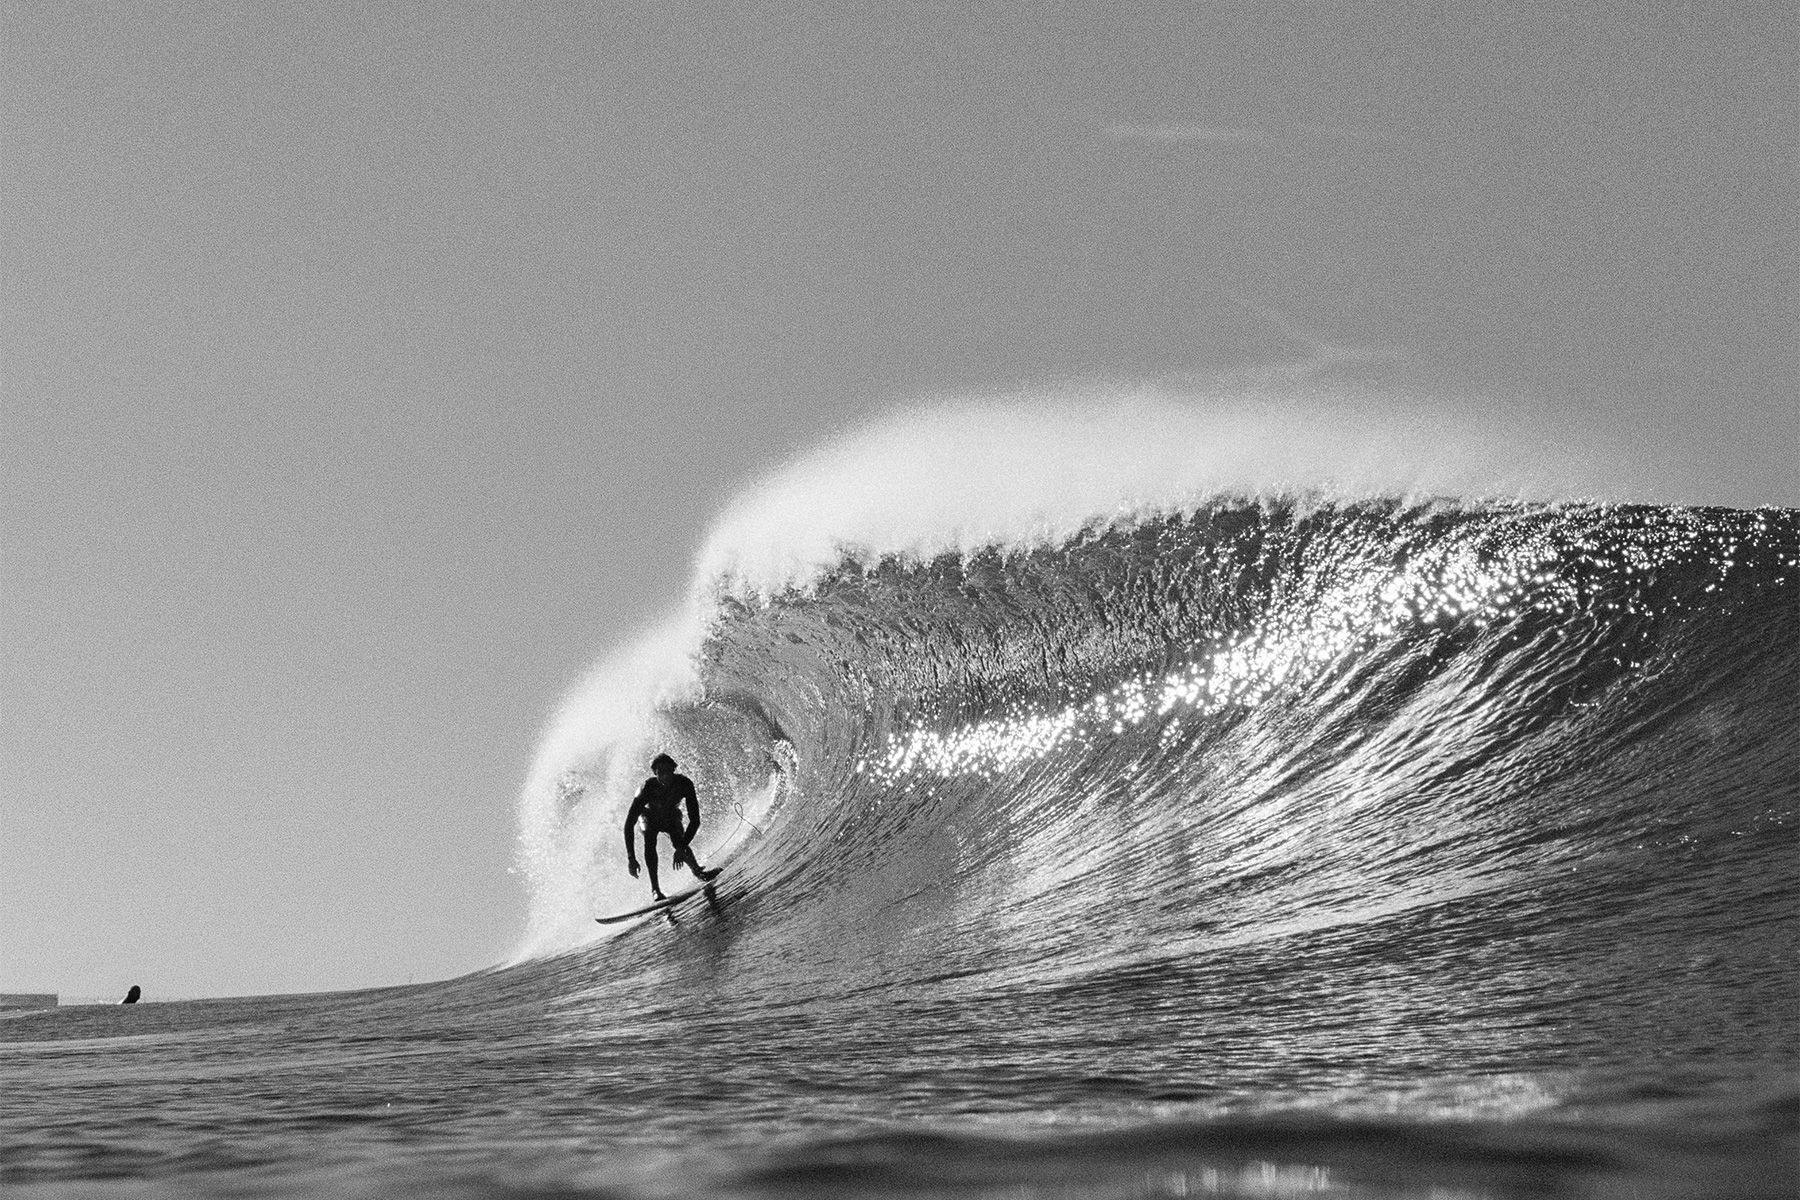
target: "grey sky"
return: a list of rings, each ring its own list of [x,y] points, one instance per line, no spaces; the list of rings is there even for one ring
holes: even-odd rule
[[[1683,473],[1697,500],[1800,503],[1795,290],[1796,22],[1789,5],[1411,4],[1362,4],[170,6],[5,6],[3,67],[4,753],[0,773],[0,990],[182,994],[326,988],[448,974],[496,960],[516,938],[523,908],[509,876],[514,798],[539,723],[591,657],[677,597],[708,520],[739,487],[818,438],[915,396],[1128,380],[1220,381],[1299,362],[1381,387],[1566,414]]]

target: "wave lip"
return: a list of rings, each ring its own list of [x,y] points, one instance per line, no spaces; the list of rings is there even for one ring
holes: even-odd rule
[[[1311,496],[1337,502],[1383,497],[1447,496],[1471,499],[1672,501],[1670,475],[1608,454],[1599,438],[1539,412],[1535,431],[1516,415],[1419,402],[1340,396],[1181,397],[1144,389],[1096,399],[1072,395],[957,403],[901,412],[808,452],[728,506],[699,556],[695,586],[705,595],[721,585],[767,596],[833,568],[845,552],[869,562],[892,554],[923,561],[944,553],[1058,544],[1093,526],[1190,511],[1214,499]]]

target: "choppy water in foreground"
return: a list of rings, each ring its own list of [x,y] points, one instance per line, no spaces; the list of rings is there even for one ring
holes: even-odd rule
[[[360,993],[64,1010],[0,1021],[0,1172],[22,1194],[1730,1197],[1795,1195],[1800,1139],[1800,514],[1654,508],[1414,505],[1368,501],[1332,506],[1226,503],[1085,534],[1061,545],[922,562],[853,560],[770,602],[724,594],[701,657],[701,689],[664,704],[654,727],[567,771],[527,860],[537,879],[540,941],[593,939],[592,913],[621,907],[616,819],[649,743],[673,748],[710,804],[704,853],[730,863],[711,895],[599,942],[440,985]]]

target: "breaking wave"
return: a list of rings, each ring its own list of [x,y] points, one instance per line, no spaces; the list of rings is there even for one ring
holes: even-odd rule
[[[1768,851],[1791,821],[1795,770],[1796,536],[1792,510],[1739,511],[1568,499],[1620,486],[1590,451],[1528,453],[1491,428],[1456,435],[1421,418],[1302,420],[1292,408],[1251,405],[1201,411],[1138,399],[1104,410],[995,406],[910,414],[812,454],[728,512],[701,558],[689,610],[593,673],[546,737],[522,803],[522,862],[534,889],[526,956],[593,941],[593,914],[629,906],[637,892],[618,864],[618,821],[653,748],[672,748],[708,799],[701,857],[731,860],[733,889],[782,894],[763,921],[908,920],[914,909],[983,927],[965,942],[984,976],[1077,972],[1386,916],[1474,894],[1540,895],[1548,882],[1642,868],[1718,826]],[[1127,939],[1103,932],[1121,904],[1162,913]]]

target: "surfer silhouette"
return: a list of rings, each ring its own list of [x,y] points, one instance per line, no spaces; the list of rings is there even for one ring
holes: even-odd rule
[[[659,900],[666,899],[659,885],[656,841],[658,834],[667,834],[674,848],[673,862],[686,865],[701,881],[709,881],[719,872],[702,868],[693,855],[690,842],[700,823],[697,795],[692,780],[676,771],[676,761],[662,752],[651,761],[652,777],[646,780],[632,803],[625,820],[624,837],[630,874],[636,879],[641,871],[634,844],[634,826],[643,821],[644,861],[654,897]]]
[[[124,1004],[134,1004],[139,1001],[141,994],[141,990],[140,986],[135,984],[130,986],[125,998],[119,1003]]]

